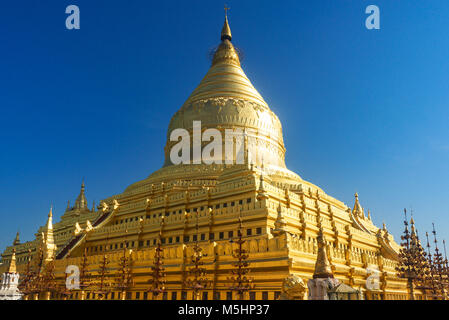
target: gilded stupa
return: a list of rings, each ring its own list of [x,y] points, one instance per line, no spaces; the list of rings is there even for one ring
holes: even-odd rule
[[[153,299],[152,293],[148,291],[158,240],[163,251],[166,278],[164,294],[153,296],[159,299],[192,299],[193,293],[188,284],[188,271],[192,266],[191,257],[199,252],[195,245],[200,246],[208,285],[201,289],[201,299],[236,299],[228,280],[234,260],[235,240],[241,215],[245,249],[248,253],[253,286],[247,293],[246,299],[279,299],[284,279],[298,277],[306,281],[314,276],[317,258],[325,262],[323,272],[362,292],[365,299],[399,299],[407,297],[406,282],[395,275],[399,247],[386,228],[378,228],[366,214],[356,193],[353,209],[327,194],[320,188],[287,169],[281,122],[249,80],[241,66],[238,50],[233,46],[230,26],[226,17],[221,33],[221,42],[215,51],[209,71],[177,112],[173,116],[168,127],[164,166],[143,180],[129,185],[122,193],[102,200],[98,206],[88,210],[84,181],[74,207],[69,206],[59,222],[53,224],[51,211],[46,225],[38,230],[35,241],[15,244],[4,251],[2,258],[7,265],[15,248],[18,269],[24,273],[29,249],[34,260],[38,259],[39,253],[54,264],[56,278],[63,282],[65,278],[64,270],[69,265],[81,266],[87,258],[90,270],[97,270],[92,277],[100,277],[101,264],[108,259],[108,274],[103,274],[104,280],[111,282],[111,289],[104,293],[105,299]],[[213,128],[221,131],[241,129],[249,134],[259,153],[250,158],[246,151],[243,164],[173,164],[169,153],[175,143],[170,138],[172,131],[181,128],[192,134],[194,121],[201,121],[202,130]],[[114,288],[114,272],[118,272],[123,256],[128,256],[132,264],[131,273],[133,286]],[[95,292],[87,287],[71,292],[70,299],[95,299]]]

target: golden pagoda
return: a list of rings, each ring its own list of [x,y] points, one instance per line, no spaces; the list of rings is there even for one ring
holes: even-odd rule
[[[69,204],[60,221],[53,224],[51,210],[46,225],[38,230],[35,241],[21,243],[15,242],[3,252],[2,259],[7,265],[15,248],[18,271],[24,272],[29,249],[37,256],[41,248],[45,259],[54,261],[56,278],[63,284],[67,265],[81,266],[86,251],[90,270],[99,270],[103,260],[107,255],[109,276],[101,276],[113,288],[114,277],[119,271],[124,246],[131,250],[133,285],[124,292],[121,288],[112,289],[105,295],[108,299],[142,299],[193,299],[194,291],[185,285],[197,244],[201,247],[203,267],[206,271],[204,277],[211,284],[201,290],[200,299],[211,300],[237,299],[237,293],[231,290],[228,278],[233,268],[236,243],[232,241],[239,229],[239,215],[242,221],[244,244],[251,270],[252,287],[244,299],[269,300],[279,299],[284,281],[292,276],[306,281],[313,278],[317,259],[324,261],[323,272],[360,291],[366,299],[407,299],[407,282],[397,277],[395,269],[398,259],[399,246],[388,231],[373,224],[370,212],[367,217],[356,193],[353,209],[288,169],[285,164],[285,151],[281,122],[251,83],[242,69],[238,52],[232,43],[231,30],[226,16],[221,33],[221,41],[215,52],[210,69],[197,87],[171,119],[168,129],[164,166],[143,180],[130,185],[121,193],[102,200],[98,206],[88,210],[84,181],[73,208]],[[245,149],[244,164],[206,164],[196,159],[190,164],[173,164],[169,152],[176,142],[170,140],[171,132],[180,128],[193,133],[193,121],[201,121],[202,130],[216,129],[222,133],[239,129],[247,132],[258,153],[250,158]],[[158,239],[162,245],[164,265],[164,289],[153,297],[150,289]],[[95,299],[95,292],[87,286],[73,292],[70,299]],[[91,275],[94,279],[100,275],[92,271]],[[414,293],[418,299],[421,293],[417,289]]]

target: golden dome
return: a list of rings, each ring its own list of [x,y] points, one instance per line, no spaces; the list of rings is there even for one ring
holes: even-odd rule
[[[170,150],[180,141],[170,141],[172,130],[183,129],[189,131],[191,148],[190,153],[192,157],[193,133],[193,121],[201,121],[201,129],[217,129],[225,136],[225,130],[241,130],[246,133],[248,144],[245,150],[248,154],[248,145],[252,144],[252,150],[256,150],[256,154],[252,156],[246,156],[246,165],[252,164],[259,168],[264,167],[270,177],[274,180],[296,184],[300,182],[305,183],[297,174],[287,169],[285,165],[285,149],[283,141],[282,127],[278,118],[270,109],[265,101],[247,77],[241,67],[238,53],[231,42],[232,38],[227,17],[221,32],[221,42],[214,55],[210,69],[197,87],[191,94],[182,106],[173,116],[170,122],[167,133],[167,142],[165,148],[165,159],[163,167],[153,173],[146,179],[135,183],[128,187],[124,192],[136,192],[143,187],[156,183],[178,183],[179,181],[206,180],[212,181],[218,179],[227,165],[223,164],[173,164],[170,158]],[[223,152],[225,149],[225,139],[223,139]]]
[[[164,167],[173,165],[170,159],[170,148],[178,142],[169,141],[170,135],[173,130],[180,128],[185,129],[191,132],[193,127],[193,121],[201,121],[201,129],[214,128],[224,132],[225,129],[240,129],[249,131],[253,133],[252,138],[257,145],[258,155],[254,156],[251,162],[258,166],[264,163],[266,167],[272,165],[285,169],[285,150],[283,142],[281,123],[278,118],[270,109],[265,101],[249,80],[242,69],[237,51],[231,42],[232,37],[230,28],[226,17],[221,34],[221,42],[214,54],[211,67],[196,89],[192,93],[180,109],[172,118],[169,126],[165,151],[165,160]]]

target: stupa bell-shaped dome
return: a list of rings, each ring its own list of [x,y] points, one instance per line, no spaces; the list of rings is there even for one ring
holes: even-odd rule
[[[200,83],[177,112],[173,115],[168,128],[166,145],[164,149],[165,159],[163,167],[150,175],[147,179],[135,183],[128,187],[124,192],[138,192],[154,184],[196,179],[217,179],[228,163],[224,164],[225,160],[229,160],[229,155],[226,151],[226,131],[243,132],[244,146],[239,148],[239,152],[243,150],[245,154],[243,162],[247,165],[252,164],[256,166],[270,170],[270,177],[284,182],[289,181],[295,184],[302,180],[297,174],[287,169],[285,165],[285,151],[281,124],[278,118],[270,109],[265,101],[249,80],[242,69],[238,52],[232,43],[232,36],[230,27],[226,16],[221,33],[221,41],[214,54],[210,68]],[[223,163],[210,165],[202,163],[195,163],[193,148],[193,131],[194,123],[200,121],[202,133],[207,129],[215,129],[221,132],[223,156]],[[172,132],[178,129],[187,130],[190,141],[190,163],[176,164],[172,163],[171,154],[172,148],[182,140],[178,139],[174,141],[170,139]],[[237,145],[231,158],[237,165]],[[210,143],[202,141],[201,148]]]
[[[201,121],[202,130],[213,128],[217,129],[224,134],[226,129],[246,131],[249,142],[257,145],[252,149],[258,150],[249,161],[256,165],[264,163],[266,167],[273,166],[285,168],[285,150],[283,142],[281,123],[278,118],[270,109],[265,101],[247,77],[241,67],[238,53],[231,42],[232,36],[228,21],[226,17],[221,34],[221,42],[215,52],[210,69],[205,76],[180,109],[172,118],[168,130],[164,167],[171,166],[170,150],[177,142],[170,141],[170,135],[174,129],[185,129],[191,133],[193,126],[193,121]]]

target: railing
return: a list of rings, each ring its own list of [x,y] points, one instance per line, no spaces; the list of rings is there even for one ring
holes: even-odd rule
[[[62,250],[56,255],[56,259],[62,259],[72,250],[80,243],[83,241],[86,236],[86,233],[82,233],[84,234],[80,234],[73,237],[68,244],[64,246]],[[94,228],[98,227],[105,222],[108,218],[112,216],[113,210],[109,210],[111,211],[104,212],[92,225]]]

